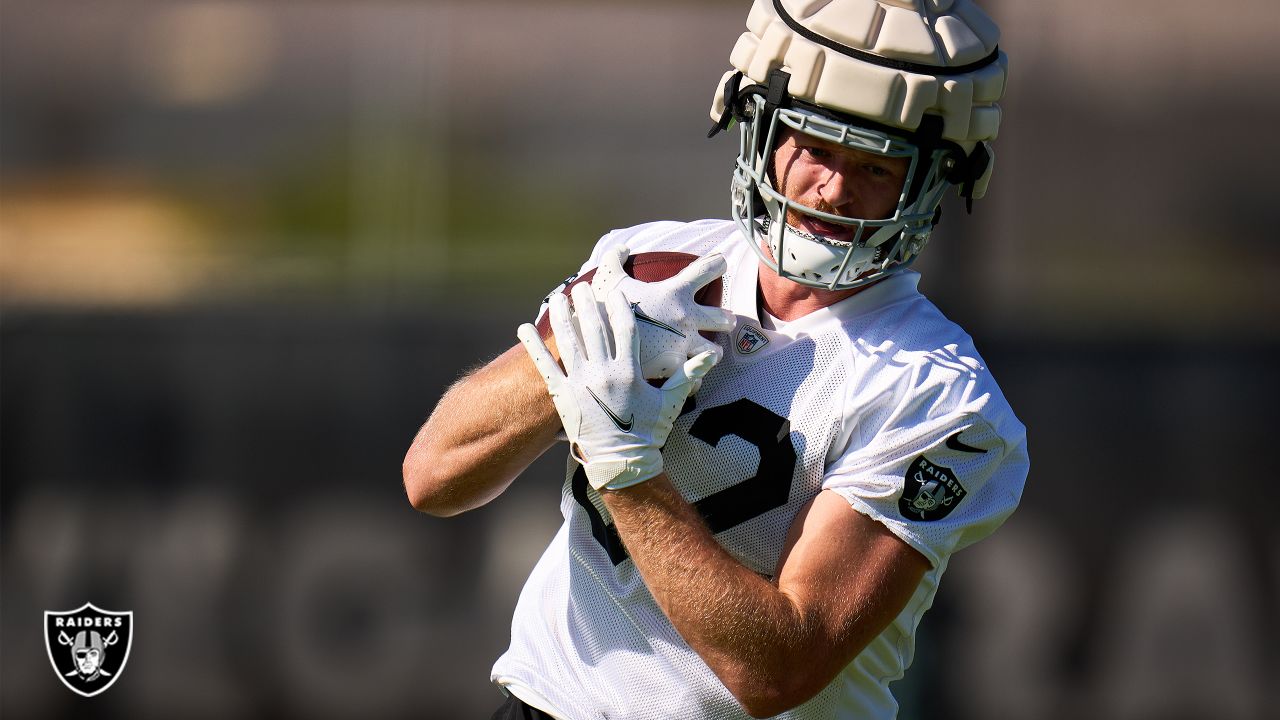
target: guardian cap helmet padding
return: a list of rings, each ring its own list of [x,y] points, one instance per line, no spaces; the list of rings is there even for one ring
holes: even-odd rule
[[[835,290],[859,287],[907,267],[923,249],[940,215],[940,201],[953,186],[968,203],[984,195],[994,163],[989,143],[997,134],[1008,59],[997,45],[999,30],[971,0],[755,0],[744,32],[731,54],[732,69],[722,79],[712,107],[713,133],[739,121],[740,145],[732,186],[732,215],[761,258],[781,275],[802,284]],[[771,164],[783,128],[867,153],[910,161],[895,211],[886,218],[850,218],[820,211],[789,200],[773,183]],[[788,210],[855,229],[852,243],[807,233],[785,223]]]

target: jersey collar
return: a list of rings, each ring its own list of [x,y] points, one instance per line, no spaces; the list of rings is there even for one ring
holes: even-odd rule
[[[905,270],[889,276],[859,292],[834,304],[817,310],[787,324],[785,335],[796,336],[812,328],[832,320],[843,321],[876,311],[889,305],[918,296],[919,273],[912,270]],[[763,330],[758,311],[757,296],[760,272],[772,272],[766,268],[762,269],[760,260],[750,248],[738,243],[741,250],[732,266],[733,274],[729,282],[729,307],[734,313],[751,321],[758,328]]]

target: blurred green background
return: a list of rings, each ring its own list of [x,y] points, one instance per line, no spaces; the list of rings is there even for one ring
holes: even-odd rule
[[[493,505],[450,521],[418,516],[402,497],[398,465],[411,437],[449,381],[514,343],[514,329],[609,229],[652,220],[726,216],[735,139],[705,140],[710,100],[749,7],[747,2],[307,2],[4,0],[0,9],[0,713],[7,717],[484,717],[502,699],[487,681],[489,664],[504,647],[517,590],[557,524],[561,457],[545,457]],[[1280,551],[1275,494],[1280,309],[1277,182],[1280,10],[1265,0],[1040,3],[982,2],[1001,25],[1012,70],[992,187],[970,217],[954,202],[920,263],[923,290],[972,333],[1029,431],[1033,465],[1022,509],[991,539],[957,556],[921,635],[917,667],[897,686],[905,718],[1278,718]],[[123,678],[106,694],[85,702],[53,678],[43,647],[42,613],[86,603],[135,612],[136,642]]]

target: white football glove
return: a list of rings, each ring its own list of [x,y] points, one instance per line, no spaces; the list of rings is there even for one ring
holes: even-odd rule
[[[721,254],[701,257],[667,280],[655,282],[644,282],[631,277],[624,271],[623,264],[629,254],[628,247],[620,246],[605,252],[591,282],[595,300],[603,305],[614,290],[621,290],[630,302],[637,324],[639,353],[643,377],[647,379],[664,379],[670,377],[692,356],[709,351],[715,353],[718,358],[722,351],[720,347],[700,335],[698,331],[727,332],[734,328],[735,314],[724,308],[701,305],[694,300],[694,295],[704,286],[723,275],[728,265]]]
[[[556,362],[533,324],[520,325],[516,333],[544,378],[571,445],[572,456],[582,464],[593,488],[621,489],[659,475],[663,467],[661,448],[689,394],[720,357],[707,350],[684,362],[660,388],[649,384],[639,370],[636,320],[630,304],[622,291],[614,291],[605,303],[606,317],[586,283],[572,288],[573,311],[563,293],[550,298],[550,323],[567,372]]]

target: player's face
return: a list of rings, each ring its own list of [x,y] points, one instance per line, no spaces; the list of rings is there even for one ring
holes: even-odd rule
[[[80,673],[84,675],[91,675],[96,671],[101,659],[101,655],[99,651],[95,649],[86,649],[76,651],[76,660]]]
[[[903,157],[890,158],[830,143],[788,128],[782,128],[783,136],[774,153],[773,177],[779,191],[795,203],[827,213],[851,218],[880,219],[891,217],[896,209],[911,160]],[[854,241],[855,228],[822,221],[794,210],[788,210],[787,224],[808,233],[846,242]]]

